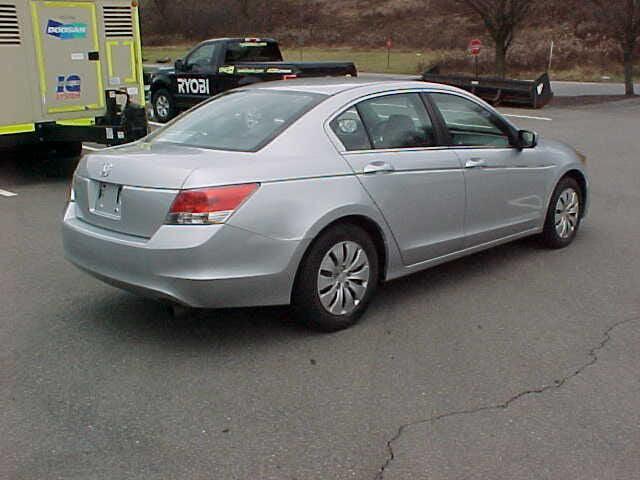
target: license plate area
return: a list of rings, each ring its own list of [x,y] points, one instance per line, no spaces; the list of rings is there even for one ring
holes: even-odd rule
[[[93,210],[93,213],[113,219],[117,220],[121,218],[121,200],[122,186],[120,185],[102,182],[99,182],[97,186],[97,195]]]

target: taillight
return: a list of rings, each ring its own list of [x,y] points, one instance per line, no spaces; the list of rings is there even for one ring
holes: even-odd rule
[[[297,74],[286,74],[281,78],[284,80],[290,80],[295,79],[297,78]]]
[[[256,183],[188,190],[180,191],[174,201],[167,217],[166,224],[193,225],[220,224],[226,222],[236,209],[254,193],[260,185]]]

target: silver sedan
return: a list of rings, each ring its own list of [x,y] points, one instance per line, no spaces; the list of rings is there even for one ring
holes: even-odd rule
[[[239,89],[217,96],[139,142],[84,156],[74,175],[71,198],[64,216],[63,239],[67,258],[85,271],[110,284],[180,306],[204,308],[291,304],[302,320],[313,327],[329,331],[349,327],[362,315],[380,283],[407,275],[447,261],[526,236],[537,235],[545,246],[562,249],[574,240],[587,208],[588,182],[583,157],[566,144],[538,138],[534,132],[519,130],[483,101],[463,91],[441,85],[418,82],[300,81],[272,83]]]

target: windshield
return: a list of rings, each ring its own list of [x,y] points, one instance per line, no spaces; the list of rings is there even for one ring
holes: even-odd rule
[[[282,61],[282,57],[277,43],[273,42],[243,42],[231,43],[227,43],[227,51],[225,59],[225,63],[256,62],[275,62]]]
[[[327,96],[315,93],[280,91],[255,89],[232,92],[215,98],[166,127],[150,138],[152,143],[158,142],[173,143],[204,148],[239,151],[257,151],[276,137],[303,114],[321,101]]]

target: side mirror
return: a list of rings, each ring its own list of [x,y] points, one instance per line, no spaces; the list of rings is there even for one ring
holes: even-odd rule
[[[521,149],[528,148],[533,148],[537,146],[538,142],[538,134],[534,132],[525,130],[520,130],[518,133],[518,143],[517,147]]]
[[[176,72],[180,72],[184,70],[184,61],[181,59],[177,59],[174,65]]]

